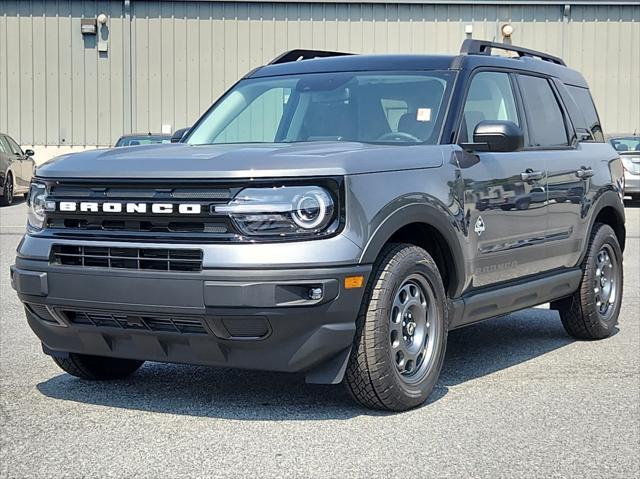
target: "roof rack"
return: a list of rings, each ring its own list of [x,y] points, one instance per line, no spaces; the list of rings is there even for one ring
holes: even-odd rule
[[[542,60],[556,64],[566,66],[565,62],[560,58],[541,52],[509,44],[500,43],[473,39],[465,39],[462,44],[460,51],[460,55],[491,55],[491,50],[494,48],[518,53],[519,57],[536,57]]]
[[[275,58],[269,63],[269,65],[286,63],[316,58],[329,57],[352,55],[352,53],[316,50],[294,49],[283,53]]]

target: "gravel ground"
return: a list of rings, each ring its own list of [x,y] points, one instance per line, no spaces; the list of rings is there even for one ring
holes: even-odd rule
[[[564,333],[556,312],[535,308],[452,332],[442,377],[429,403],[406,414],[380,414],[355,407],[341,387],[305,385],[301,376],[149,363],[129,380],[101,383],[84,382],[62,373],[41,351],[39,343],[27,326],[21,307],[10,285],[8,271],[24,225],[25,204],[0,209],[0,402],[0,477],[251,477],[570,477],[640,477],[640,469],[640,219],[640,205],[627,205],[628,245],[625,254],[626,289],[618,333],[600,342],[575,342]]]

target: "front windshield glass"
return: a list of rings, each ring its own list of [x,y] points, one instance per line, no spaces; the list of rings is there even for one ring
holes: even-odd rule
[[[324,141],[351,141],[377,143],[435,144],[438,140],[453,76],[453,72],[399,72],[320,73],[293,75],[243,80],[225,95],[192,129],[186,142],[190,144],[277,143]]]
[[[170,143],[171,136],[162,136],[144,135],[139,136],[129,136],[120,138],[115,145],[116,147],[125,146],[132,146],[154,144],[166,143]]]

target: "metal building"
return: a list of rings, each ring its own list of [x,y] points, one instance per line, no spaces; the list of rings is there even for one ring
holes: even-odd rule
[[[112,145],[122,133],[173,130],[189,125],[229,86],[248,71],[290,48],[307,48],[367,52],[418,52],[455,53],[467,36],[502,41],[502,25],[509,24],[513,29],[511,42],[564,57],[568,65],[581,71],[589,81],[607,133],[640,130],[640,1],[569,1],[514,0],[454,1],[315,0],[303,3],[293,0],[228,2],[182,1],[104,0],[0,0],[0,131],[7,132],[23,145],[35,146],[39,161],[69,149]]]

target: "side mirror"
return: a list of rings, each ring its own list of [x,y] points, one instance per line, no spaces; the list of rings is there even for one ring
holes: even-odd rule
[[[33,157],[35,154],[34,150],[30,149],[28,149],[24,152],[26,157]]]
[[[486,120],[478,123],[474,129],[473,142],[461,145],[464,149],[474,151],[509,152],[519,151],[523,149],[524,145],[524,136],[522,131],[513,121],[493,120]]]
[[[177,143],[181,141],[181,140],[189,130],[190,128],[189,127],[176,130],[173,134],[170,141],[172,143]]]

